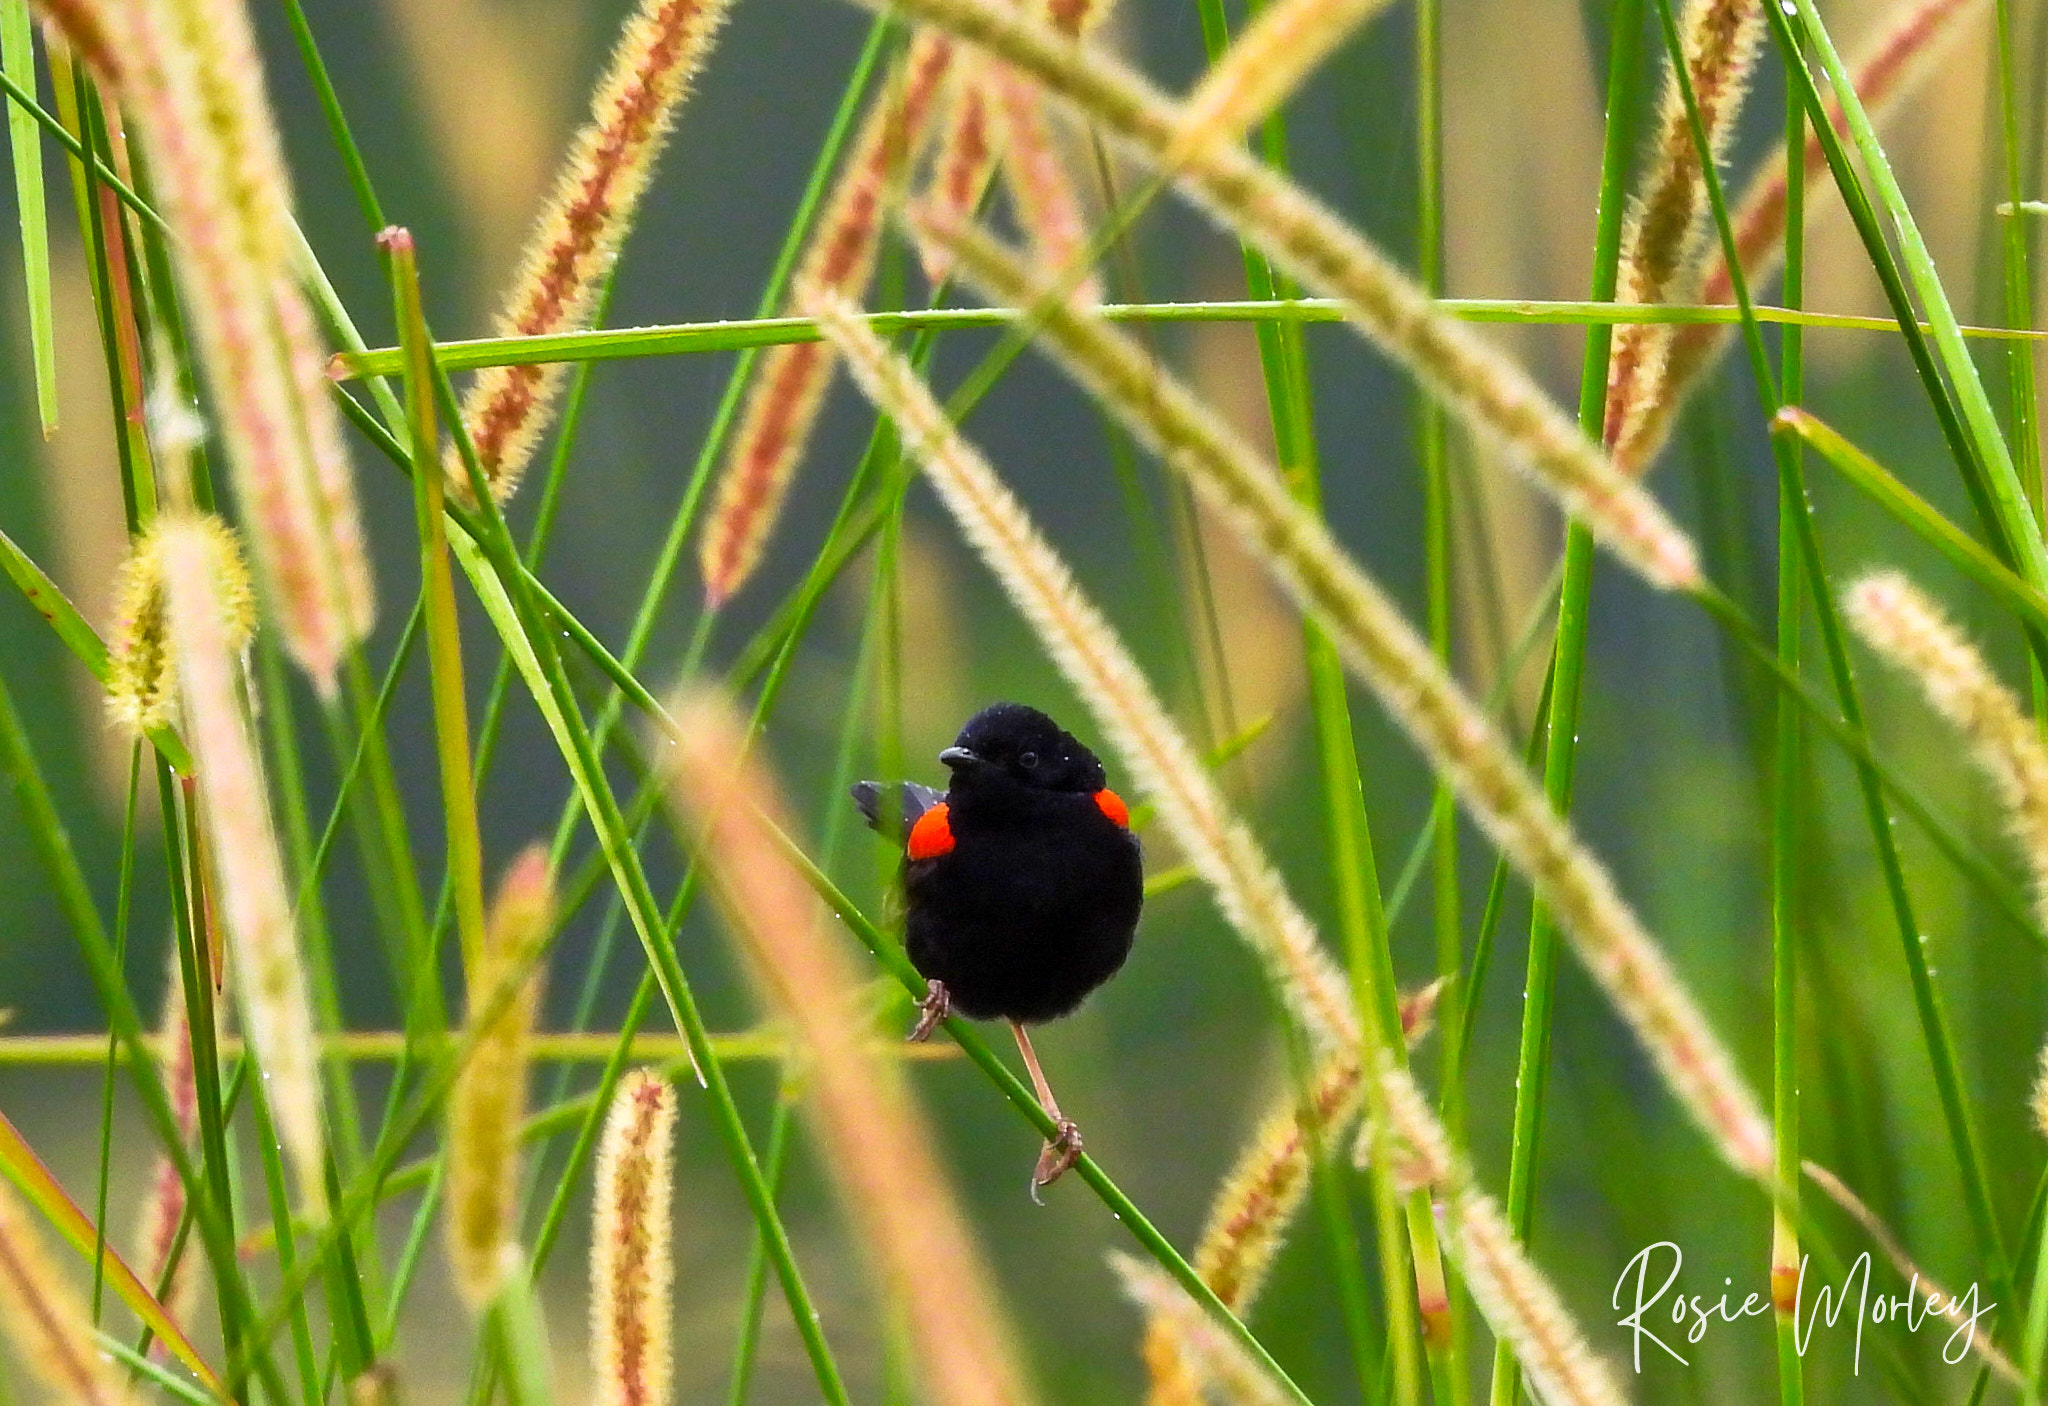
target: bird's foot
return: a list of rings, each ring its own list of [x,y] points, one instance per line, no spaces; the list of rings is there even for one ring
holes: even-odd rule
[[[928,980],[927,996],[917,1004],[921,1015],[907,1038],[908,1043],[921,1043],[927,1040],[935,1029],[947,1018],[950,1012],[950,995],[944,982],[934,978]]]
[[[1055,1181],[1077,1162],[1084,1145],[1078,1125],[1071,1119],[1059,1117],[1055,1137],[1044,1145],[1034,1170],[1031,1187],[1033,1201],[1043,1204],[1039,1196],[1039,1190]]]

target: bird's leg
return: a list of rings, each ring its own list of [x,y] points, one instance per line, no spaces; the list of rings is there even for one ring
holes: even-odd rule
[[[1038,1200],[1038,1189],[1050,1184],[1075,1164],[1083,1148],[1083,1141],[1077,1125],[1062,1113],[1043,1073],[1028,1034],[1022,1024],[1013,1020],[1010,1024],[1032,1080],[1040,1106],[1056,1126],[1055,1138],[1044,1145],[1033,1174],[1031,1192],[1034,1200]]]
[[[928,982],[927,994],[918,1004],[920,1016],[912,1031],[907,1037],[907,1042],[918,1043],[926,1041],[934,1030],[947,1018],[950,1012],[950,996],[945,983],[932,977]]]

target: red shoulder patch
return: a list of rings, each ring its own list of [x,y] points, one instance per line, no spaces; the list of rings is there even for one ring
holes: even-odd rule
[[[1119,826],[1127,829],[1129,825],[1129,812],[1126,803],[1113,791],[1106,788],[1093,793],[1093,800],[1105,816]]]
[[[916,861],[932,859],[948,853],[954,848],[955,840],[950,828],[947,805],[941,801],[927,809],[913,825],[907,837],[906,853],[909,859]]]

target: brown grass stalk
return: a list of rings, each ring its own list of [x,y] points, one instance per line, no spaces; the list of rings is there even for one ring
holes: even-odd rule
[[[721,472],[699,548],[700,573],[708,602],[716,608],[740,588],[756,566],[777,521],[833,373],[831,349],[823,343],[782,344],[766,352],[758,366]],[[923,148],[933,112],[945,93],[956,53],[951,41],[935,31],[921,30],[911,45],[899,81],[886,87],[870,105],[798,269],[798,278],[860,298],[872,278],[890,190],[903,185]]]
[[[1986,0],[1908,0],[1865,54],[1851,64],[1854,90],[1874,122],[1885,122],[1934,67],[1968,17],[1981,11]],[[1636,410],[1609,431],[1615,463],[1626,474],[1639,477],[1649,469],[1664,446],[1688,397],[1737,334],[1735,327],[1702,324],[1672,327],[1659,377],[1638,396]],[[1782,260],[1787,206],[1787,159],[1781,145],[1756,173],[1730,212],[1734,240],[1747,283],[1753,288],[1771,277]],[[1696,295],[1701,302],[1726,306],[1734,301],[1733,283],[1719,240],[1713,240],[1705,252]],[[1809,131],[1802,157],[1805,179],[1816,182],[1828,170],[1819,136]],[[1838,101],[1831,95],[1826,99],[1830,121],[1838,132],[1846,132]],[[1807,205],[1809,220],[1835,206],[1814,200]]]
[[[1649,165],[1623,231],[1616,301],[1644,305],[1686,300],[1697,290],[1706,246],[1706,183],[1683,91],[1675,70],[1667,69]],[[1718,168],[1732,134],[1755,62],[1764,25],[1763,0],[1689,0],[1678,20],[1687,77],[1712,159]],[[1674,330],[1669,324],[1625,324],[1615,327],[1609,365],[1603,437],[1610,446],[1620,442],[1627,421],[1642,414],[1644,397],[1660,388]]]
[[[572,141],[495,324],[499,336],[535,336],[585,328],[605,278],[614,264],[679,110],[723,22],[729,0],[642,0],[625,25],[593,95],[589,119]],[[560,363],[490,368],[480,373],[464,397],[463,414],[484,476],[500,503],[512,496],[546,426],[567,367]],[[463,465],[451,453],[445,464],[452,492],[469,502],[470,484]]]
[[[630,1072],[619,1083],[606,1117],[598,1154],[591,1262],[591,1356],[598,1406],[668,1406],[673,1368],[673,1150],[677,1105],[674,1088],[657,1072],[643,1069]]]
[[[828,916],[783,855],[772,827],[781,811],[774,782],[757,767],[738,762],[745,752],[743,729],[728,707],[702,694],[688,694],[673,708],[682,741],[673,754],[672,797],[690,833],[700,836],[699,851],[757,990],[787,1020],[806,1054],[807,1095],[804,1101],[826,1164],[880,1272],[887,1300],[905,1316],[930,1399],[952,1406],[1014,1406],[1032,1399],[1004,1323],[993,1283],[933,1149],[933,1138],[896,1062],[874,1059],[859,1011],[862,978],[842,946],[831,940]]]
[[[1664,588],[1686,588],[1700,579],[1691,546],[1652,500],[1635,493],[1602,452],[1522,368],[1437,309],[1427,292],[1365,238],[1312,197],[1232,143],[1192,152],[1172,173],[1179,188],[1220,223],[1257,247],[1307,290],[1340,300],[1350,323],[1406,369],[1470,429],[1590,526],[1597,538],[1652,583]],[[906,12],[995,54],[1024,72],[1140,159],[1158,168],[1174,150],[1184,123],[1182,107],[1120,62],[997,0],[902,0]]]
[[[94,1339],[92,1324],[84,1303],[50,1260],[40,1235],[12,1187],[0,1177],[0,1328],[16,1347],[15,1360],[56,1399],[77,1406],[127,1406],[132,1399],[121,1378]]]
[[[1727,1053],[1607,873],[1552,807],[1520,759],[1374,580],[1334,542],[1325,524],[1290,496],[1273,466],[1131,339],[1085,306],[1052,297],[1048,280],[980,232],[935,230],[925,221],[927,237],[951,242],[962,273],[1001,303],[1033,310],[1041,318],[1039,342],[1231,525],[1299,606],[1329,631],[1349,667],[1374,691],[1546,903],[1678,1097],[1732,1166],[1768,1184],[1772,1178],[1770,1128]]]
[[[469,1020],[473,1027],[486,1018],[449,1094],[445,1239],[458,1292],[472,1313],[481,1314],[500,1290],[507,1267],[519,1264],[515,1252],[519,1136],[526,1109],[530,1039],[544,975],[534,962],[552,921],[554,894],[546,847],[534,844],[515,859],[500,882],[485,925],[484,941],[468,980]]]
[[[159,523],[169,647],[177,678],[186,738],[195,760],[202,820],[212,865],[209,888],[225,930],[242,1019],[266,1082],[264,1090],[303,1203],[312,1214],[325,1214],[324,1139],[312,1018],[285,877],[253,737],[242,710],[239,672],[227,627],[223,583],[231,574],[224,561],[221,534],[186,514],[167,514]]]
[[[295,282],[287,233],[290,184],[263,88],[258,54],[242,0],[137,0],[108,13],[123,97],[151,160],[158,201],[178,237],[171,249],[222,428],[264,590],[288,651],[327,696],[341,655],[368,631],[374,614],[374,595],[349,465],[311,316]]]

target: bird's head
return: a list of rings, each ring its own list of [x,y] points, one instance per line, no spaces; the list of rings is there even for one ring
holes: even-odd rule
[[[998,703],[982,710],[967,721],[952,745],[939,754],[939,760],[952,771],[955,785],[1000,775],[1029,788],[1093,794],[1106,786],[1106,776],[1098,758],[1045,714],[1024,704]]]

